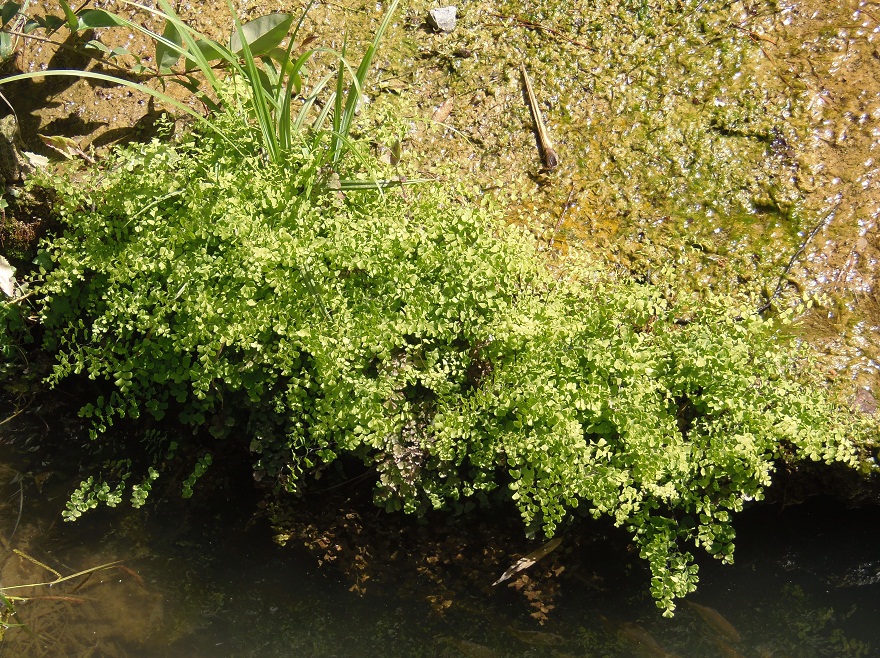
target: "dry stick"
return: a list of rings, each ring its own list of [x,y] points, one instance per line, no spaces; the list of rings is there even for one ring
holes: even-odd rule
[[[530,108],[535,124],[542,152],[547,169],[554,169],[558,164],[558,157],[547,134],[547,131],[527,72],[524,64],[521,64],[521,69],[525,84]]]
[[[30,400],[27,404],[17,410],[10,416],[1,421],[0,422],[0,426],[6,423],[11,421],[18,416],[24,412],[30,405],[33,400]]]

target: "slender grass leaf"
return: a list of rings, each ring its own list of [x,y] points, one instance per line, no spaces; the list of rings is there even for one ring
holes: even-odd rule
[[[278,46],[287,35],[289,30],[293,23],[294,18],[293,14],[279,13],[274,13],[259,17],[241,26],[240,31],[237,27],[231,36],[229,49],[234,53],[241,54],[243,43],[247,43],[252,55],[256,57],[267,53]]]
[[[279,99],[280,105],[276,114],[276,128],[280,146],[285,149],[291,148],[292,144],[292,101],[294,94],[299,95],[302,89],[302,78],[299,72],[312,53],[299,57],[291,67],[290,62],[295,42],[304,21],[316,0],[311,0],[301,14],[295,28],[290,36],[288,44],[278,62],[281,68],[278,78],[277,87],[274,91],[274,96]],[[281,48],[275,48],[272,52],[281,53]],[[285,75],[288,80],[284,84]],[[305,48],[304,43],[300,48]]]
[[[435,182],[430,179],[395,179],[390,179],[361,180],[355,179],[343,179],[339,180],[339,190],[344,191],[383,190],[391,187],[416,185],[431,182]]]
[[[303,23],[308,15],[312,7],[318,0],[310,0],[308,4],[302,12],[291,36],[288,51],[292,47],[298,35]],[[305,43],[311,39],[313,40],[317,38],[313,35],[300,44],[300,50],[309,44]]]
[[[302,107],[299,112],[292,128],[293,132],[300,132],[305,121],[312,107],[320,94],[333,78],[335,73],[330,73],[320,80],[306,99]],[[324,108],[321,114],[312,125],[312,129],[316,131],[320,131],[324,119],[329,111],[331,106],[329,102]]]
[[[275,123],[268,107],[265,91],[260,79],[260,73],[241,23],[235,14],[231,0],[228,2],[230,13],[233,17],[235,30],[239,36],[240,54],[244,56],[245,64],[242,71],[244,79],[249,83],[251,93],[251,104],[260,129],[263,136],[263,141],[269,158],[273,163],[279,160],[279,151],[278,136],[275,130]]]
[[[359,101],[362,95],[362,89],[373,60],[378,49],[378,45],[388,28],[399,3],[399,0],[394,0],[387,10],[379,27],[371,43],[361,61],[346,100],[345,109],[338,123],[334,120],[334,130],[343,135],[348,135]],[[332,150],[333,162],[338,161],[342,154],[342,150]]]
[[[122,0],[128,5],[143,10],[174,24],[185,48],[180,46],[168,39],[134,23],[126,22],[128,26],[144,34],[158,42],[162,42],[172,50],[177,49],[186,60],[195,64],[205,77],[212,88],[217,89],[221,84],[203,51],[197,44],[197,40],[202,40],[214,44],[211,50],[218,52],[221,58],[226,60],[235,67],[236,59],[222,46],[213,42],[202,34],[194,30],[180,20],[167,0],[159,0],[161,11],[126,0]]]
[[[282,76],[288,76],[293,67],[293,62],[291,62],[289,49],[275,48],[268,52],[263,57],[264,61],[268,60],[272,62],[273,65],[277,64]]]
[[[334,97],[331,144],[330,149],[331,162],[336,162],[341,155],[341,151],[339,137],[342,133],[342,115],[343,107],[344,77],[345,69],[340,64],[338,72],[336,87]],[[345,61],[347,42],[347,36],[343,43],[341,54],[341,62]]]

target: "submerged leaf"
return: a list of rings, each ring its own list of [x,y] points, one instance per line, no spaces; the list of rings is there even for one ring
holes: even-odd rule
[[[530,553],[519,560],[513,565],[496,581],[492,584],[495,586],[507,580],[514,575],[519,572],[529,568],[558,547],[561,543],[562,539],[557,537],[549,541],[541,547]]]

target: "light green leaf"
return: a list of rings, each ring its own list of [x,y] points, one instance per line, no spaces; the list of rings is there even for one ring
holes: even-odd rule
[[[294,19],[293,14],[279,13],[273,13],[258,18],[243,25],[241,30],[254,58],[267,53],[278,46],[287,35]],[[240,35],[237,31],[232,34],[230,41],[230,50],[238,55],[242,50],[242,44]]]
[[[66,0],[59,0],[60,3],[65,15],[69,29],[75,32],[78,28],[79,22],[78,18]]]

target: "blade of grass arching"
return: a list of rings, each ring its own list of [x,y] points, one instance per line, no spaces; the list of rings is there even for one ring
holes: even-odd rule
[[[181,20],[167,0],[158,0],[161,11],[129,0],[122,0],[125,4],[149,13],[173,25],[186,48],[182,48],[176,44],[155,33],[149,33],[150,38],[164,44],[168,49],[180,53],[184,58],[186,62],[194,64],[205,78],[211,88],[216,93],[222,84],[208,58],[207,53],[211,54],[213,59],[223,59],[233,70],[240,70],[237,59],[227,48],[199,32],[193,29]],[[126,23],[146,35],[149,31],[136,24]]]
[[[337,135],[339,143],[346,147],[349,152],[358,160],[365,171],[370,171],[370,164],[358,151],[355,147],[356,145],[345,135]],[[376,189],[384,200],[384,193],[382,187],[374,176],[372,180],[362,181],[368,185],[358,189]],[[357,189],[350,185],[349,185],[349,189]],[[340,181],[340,188],[342,185],[342,181]],[[351,183],[351,181],[346,182]]]
[[[354,179],[343,179],[339,181],[339,190],[344,191],[382,190],[399,186],[401,187],[437,181],[430,179],[387,179],[362,180]]]
[[[311,49],[302,54],[291,64],[289,60],[295,36],[295,32],[285,53],[285,63],[280,65],[279,85],[275,93],[280,96],[280,106],[276,115],[278,127],[279,140],[284,149],[290,149],[292,141],[292,101],[294,92],[299,93],[301,86],[301,79],[300,72],[307,61],[313,56],[317,49]]]
[[[299,57],[287,77],[287,83],[282,92],[283,75],[279,76],[279,87],[275,91],[276,97],[282,96],[278,119],[278,127],[279,141],[285,150],[291,149],[293,133],[291,119],[294,82],[302,67],[315,51],[311,50]],[[317,0],[310,0],[302,12],[290,37],[286,52],[285,61],[289,62],[299,32],[311,9]]]
[[[0,79],[0,85],[6,84],[21,80],[60,76],[84,78],[99,80],[127,87],[147,94],[156,98],[166,104],[176,108],[190,115],[217,134],[235,149],[244,155],[239,146],[213,123],[201,114],[190,107],[163,93],[144,85],[127,80],[108,75],[90,71],[76,70],[46,70],[48,71],[29,72],[15,75]]]
[[[296,119],[290,128],[291,135],[298,133],[302,130],[302,126],[307,116],[309,111],[319,95],[327,84],[336,74],[331,72],[320,80],[305,100],[303,107],[298,111]],[[335,50],[323,48],[311,49],[302,54],[294,64],[288,77],[288,84],[287,88],[290,98],[285,101],[287,107],[288,116],[290,113],[290,107],[292,103],[292,97],[293,77],[298,74],[304,64],[317,52],[329,52],[338,57],[339,55]]]
[[[292,126],[291,109],[293,94],[293,86],[291,80],[285,88],[281,99],[280,106],[276,112],[278,138],[280,146],[284,151],[288,151],[292,145]]]
[[[346,53],[347,41],[347,36],[344,38],[338,71],[336,88],[333,99],[333,108],[332,129],[330,149],[330,162],[336,162],[339,145],[338,136],[341,132],[342,113],[343,107],[344,77],[345,69],[344,65]]]
[[[325,75],[313,89],[309,96],[305,100],[303,106],[299,111],[293,126],[293,131],[297,133],[302,130],[302,125],[305,121],[311,108],[314,104],[318,96],[335,76],[335,72]],[[319,121],[316,119],[312,126],[313,130],[319,130],[332,104],[332,98],[324,107],[321,114],[324,118]]]
[[[274,68],[264,63],[262,67],[255,61],[257,68],[257,74],[259,82],[264,91],[264,99],[271,114],[276,113],[281,103],[282,99],[268,92],[276,87],[276,79],[278,75]]]
[[[260,77],[258,68],[249,45],[241,23],[238,18],[231,0],[227,0],[228,6],[234,22],[234,28],[239,37],[241,44],[241,54],[244,58],[245,64],[243,71],[244,77],[248,84],[251,92],[251,103],[261,132],[263,136],[263,142],[270,160],[276,163],[279,159],[279,147],[273,119],[267,105],[265,92]]]
[[[172,52],[188,58],[188,54],[178,43],[139,24],[111,12],[101,9],[87,10],[79,16],[79,28],[127,27],[146,36],[157,44],[161,44],[168,54]],[[128,0],[122,0],[125,4],[150,13],[165,21],[167,26],[169,22],[177,29],[191,30],[174,16],[167,13],[132,2]],[[165,7],[174,13],[170,6]]]
[[[234,66],[238,63],[227,50],[183,23],[166,0],[159,0],[162,11],[127,0],[123,0],[124,4],[151,14],[174,26],[179,36],[187,47],[183,48],[177,43],[144,27],[139,24],[104,10],[89,10],[80,16],[81,27],[127,27],[146,36],[164,47],[166,51],[180,54],[186,61],[194,63],[205,77],[213,89],[217,89],[219,81],[203,51],[193,36],[194,34],[204,42],[210,42],[213,46],[211,50]]]
[[[273,162],[277,162],[279,158],[279,151],[278,136],[275,129],[275,123],[269,107],[269,100],[266,94],[259,68],[251,54],[248,46],[243,43],[242,52],[245,57],[245,67],[246,74],[245,78],[249,85],[251,93],[251,101],[269,158]]]
[[[332,108],[333,111],[333,127],[329,132],[331,139],[331,145],[327,152],[329,162],[337,162],[340,157],[334,157],[335,153],[341,155],[343,146],[348,144],[339,140],[341,136],[345,138],[346,134],[335,129],[337,125],[337,119],[340,115],[339,109],[342,102],[342,95],[338,93],[340,79],[344,79],[344,72],[347,71],[354,81],[355,72],[341,54],[337,53],[340,68],[337,77],[337,89],[330,97],[311,127],[314,132],[319,133],[323,131],[323,125]],[[319,90],[316,86],[309,100],[314,101]],[[320,86],[327,83],[325,78]],[[301,110],[301,117],[305,115]]]
[[[400,0],[393,0],[385,14],[381,23],[370,45],[362,58],[348,95],[342,121],[340,126],[334,126],[341,134],[348,135],[358,103],[360,99],[366,78],[378,48],[379,43],[390,24]],[[334,151],[334,163],[339,156]]]
[[[280,144],[282,149],[286,151],[290,149],[292,145],[292,124],[291,109],[294,89],[293,72],[288,77],[288,83],[283,89],[283,95],[281,99],[280,106],[276,112],[277,124],[277,130]]]
[[[308,14],[312,6],[315,4],[316,0],[310,0],[310,1],[301,14],[296,26],[293,31],[289,36],[289,41],[286,49],[284,61],[289,62],[294,48],[296,40],[302,25]],[[274,92],[276,96],[280,96],[281,85],[283,82],[283,75],[279,80],[279,86]],[[306,61],[310,56],[310,54],[306,54],[305,60],[303,60],[302,55],[299,60]],[[301,64],[295,68],[298,70],[302,66]]]
[[[311,9],[318,0],[310,0],[306,7],[304,9],[290,37],[290,44],[289,49],[293,45],[298,35],[301,28]]]

